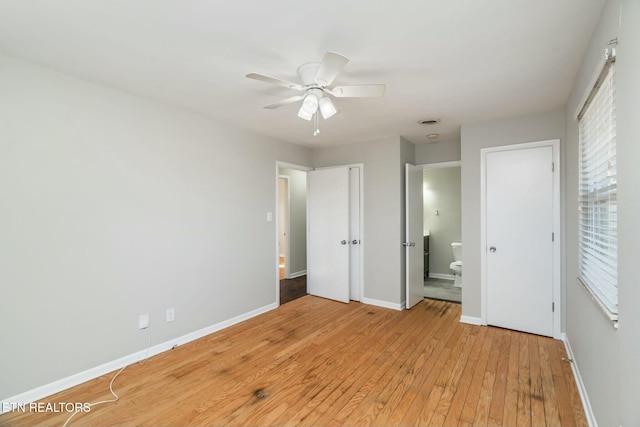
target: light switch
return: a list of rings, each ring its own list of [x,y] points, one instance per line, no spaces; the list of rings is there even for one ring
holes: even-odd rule
[[[266,216],[267,222],[271,222],[273,219],[273,217],[272,212],[267,212]]]

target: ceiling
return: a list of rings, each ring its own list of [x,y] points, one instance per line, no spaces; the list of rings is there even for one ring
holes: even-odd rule
[[[0,52],[42,64],[48,67],[133,94],[193,111],[252,131],[310,147],[336,145],[400,135],[417,144],[426,143],[427,133],[439,133],[441,143],[459,141],[461,124],[554,109],[563,107],[605,0],[330,0],[315,1],[293,0],[249,1],[177,0],[0,0]],[[297,82],[296,68],[306,62],[319,62],[326,51],[334,51],[351,59],[333,85],[386,83],[386,92],[382,98],[334,100],[342,113],[320,123],[321,133],[314,138],[312,124],[297,117],[298,103],[271,110],[262,107],[299,93],[292,90],[245,78],[246,73],[257,72]],[[417,121],[434,118],[442,119],[438,125],[424,126]]]

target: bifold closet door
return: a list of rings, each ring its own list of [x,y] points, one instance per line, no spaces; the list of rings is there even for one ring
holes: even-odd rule
[[[348,303],[349,301],[350,284],[349,253],[350,249],[349,218],[349,167],[344,167],[316,170],[308,172],[308,247],[307,285],[309,294]]]

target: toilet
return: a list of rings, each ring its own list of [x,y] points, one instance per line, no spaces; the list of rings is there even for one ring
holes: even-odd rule
[[[462,254],[462,243],[455,242],[451,244],[454,261],[450,265],[450,269],[454,274],[454,287],[462,287],[462,277],[461,279],[462,274],[461,269],[462,271],[462,262],[461,258]]]

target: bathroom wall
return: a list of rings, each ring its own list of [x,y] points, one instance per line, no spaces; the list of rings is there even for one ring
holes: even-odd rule
[[[423,193],[424,212],[423,217],[425,234],[430,233],[429,263],[430,277],[438,277],[438,275],[452,275],[449,266],[453,259],[451,248],[451,242],[461,242],[461,168],[459,167],[425,169],[423,173],[424,188]]]

